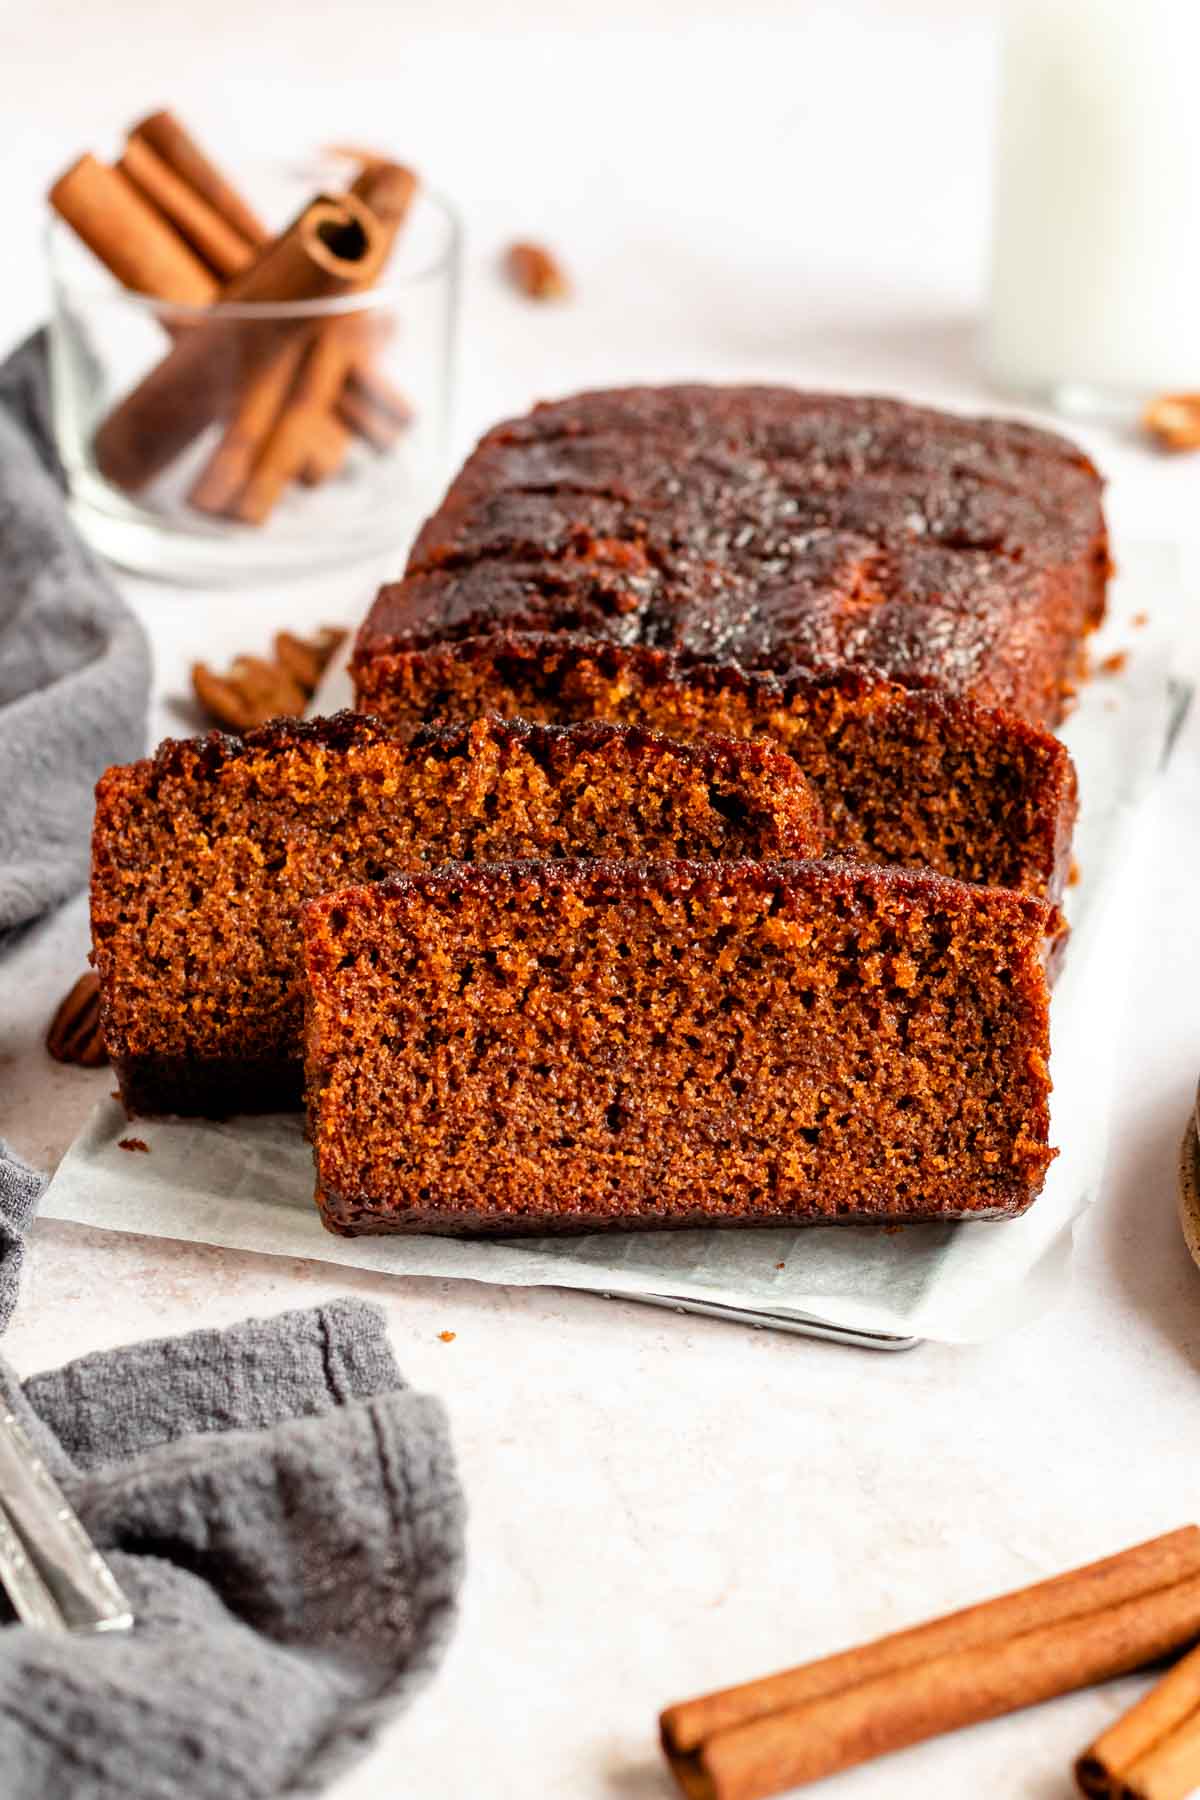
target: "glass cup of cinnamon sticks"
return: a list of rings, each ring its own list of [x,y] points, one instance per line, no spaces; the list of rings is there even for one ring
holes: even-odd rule
[[[84,155],[52,187],[48,248],[53,299],[48,333],[52,422],[77,521],[96,549],[121,566],[173,579],[217,581],[309,570],[402,546],[442,483],[453,360],[460,245],[455,214],[404,165],[379,158],[315,169],[302,180],[271,172],[235,191],[170,114],[156,114],[134,128],[113,165]]]

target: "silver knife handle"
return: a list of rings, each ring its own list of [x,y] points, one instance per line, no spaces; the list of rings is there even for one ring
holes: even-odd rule
[[[52,1595],[27,1554],[23,1542],[13,1527],[6,1513],[0,1505],[0,1581],[22,1623],[41,1630],[63,1632],[67,1629],[62,1615]]]
[[[12,1529],[69,1631],[99,1631],[129,1629],[134,1622],[131,1607],[104,1558],[94,1546],[16,1416],[6,1408],[0,1410],[0,1500]]]

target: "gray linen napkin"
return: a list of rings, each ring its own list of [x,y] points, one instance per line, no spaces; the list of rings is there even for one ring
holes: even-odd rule
[[[145,634],[66,515],[62,474],[53,449],[48,412],[44,334],[38,333],[0,366],[0,948],[11,929],[30,922],[70,895],[87,877],[93,784],[106,766],[141,755],[144,743],[150,662]]]
[[[24,1257],[24,1234],[32,1220],[47,1178],[27,1164],[0,1138],[0,1332],[7,1326],[17,1300],[20,1273]]]
[[[404,1388],[377,1308],[347,1299],[319,1308],[94,1355],[21,1384],[0,1363],[0,1383],[132,1601],[139,1622],[132,1633],[63,1639],[14,1625],[0,1631],[0,1783],[8,1800],[292,1800],[321,1791],[431,1675],[451,1631],[462,1566],[462,1502],[440,1403]]]

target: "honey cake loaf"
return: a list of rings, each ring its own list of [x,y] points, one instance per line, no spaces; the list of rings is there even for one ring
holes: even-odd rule
[[[917,873],[830,861],[698,862],[535,862],[449,867],[326,895],[305,908],[307,1107],[322,1217],[342,1235],[416,1230],[452,1234],[517,1234],[677,1227],[1002,1218],[1022,1212],[1039,1193],[1048,1164],[1048,999],[1042,956],[1050,909],[1032,898]]]
[[[330,889],[446,860],[579,855],[727,857],[819,854],[824,842],[819,810],[792,762],[772,747],[729,742],[680,746],[644,731],[601,722],[560,729],[498,720],[425,733],[408,745],[361,715],[347,713],[308,724],[282,720],[238,739],[220,736],[164,743],[150,760],[108,771],[98,785],[93,844],[92,929],[105,1039],[129,1110],[215,1115],[299,1105],[303,1094],[300,913],[305,900]]]
[[[1057,900],[1063,890],[1076,811],[1076,779],[1070,755],[1060,740],[1014,716],[961,698],[871,679],[860,672],[774,674],[688,659],[677,653],[568,634],[493,633],[372,658],[358,665],[359,703],[404,733],[437,718],[465,719],[489,712],[560,723],[591,717],[635,721],[683,740],[707,733],[774,740],[793,757],[823,804],[832,850],[869,860],[930,869],[954,878],[1003,886]]]
[[[1103,616],[1109,561],[1099,474],[1085,454],[1065,439],[1012,421],[964,418],[891,400],[794,392],[785,388],[684,386],[593,392],[546,404],[487,433],[416,540],[402,581],[383,587],[359,637],[356,662],[490,631],[573,631],[759,670],[856,668],[914,688],[933,687],[1052,726],[1060,719],[1080,664],[1082,638]]]

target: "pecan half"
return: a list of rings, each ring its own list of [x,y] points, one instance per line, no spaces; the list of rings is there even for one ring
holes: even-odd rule
[[[1147,431],[1165,448],[1172,450],[1192,450],[1200,448],[1200,393],[1161,395],[1150,403],[1143,416],[1143,423]]]
[[[87,1067],[100,1067],[108,1061],[100,1023],[99,978],[94,972],[87,972],[79,978],[59,1006],[52,1020],[46,1036],[46,1047],[50,1055],[60,1062]]]
[[[277,717],[300,717],[327,664],[346,638],[345,630],[323,627],[312,640],[284,631],[276,635],[273,660],[248,655],[236,657],[227,674],[220,675],[201,662],[192,666],[192,684],[196,697],[212,720],[238,735]]]
[[[517,288],[528,298],[539,301],[564,300],[570,294],[570,283],[564,269],[552,252],[543,245],[527,242],[518,242],[511,245],[505,254],[505,266],[509,276]]]
[[[294,679],[309,697],[314,692],[327,665],[346,637],[345,631],[337,628],[323,628],[309,641],[286,631],[277,634],[274,641],[275,659],[281,668]]]

